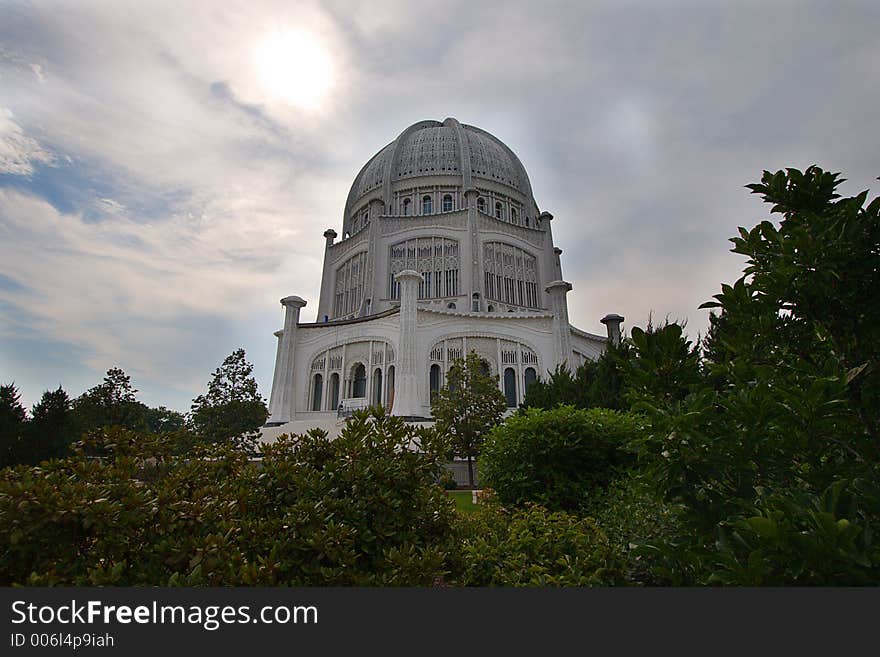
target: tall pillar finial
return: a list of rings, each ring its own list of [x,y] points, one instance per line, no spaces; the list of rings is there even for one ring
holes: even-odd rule
[[[288,296],[279,301],[286,310],[284,328],[280,333],[277,349],[275,374],[270,399],[270,413],[269,424],[282,424],[295,419],[295,413],[294,402],[295,398],[294,389],[295,382],[294,371],[297,327],[301,310],[308,302],[298,296]]]
[[[617,314],[608,314],[599,321],[607,326],[606,327],[609,342],[615,345],[620,344],[621,338],[621,331],[620,326],[625,318]]]
[[[567,365],[572,356],[571,335],[567,305],[567,294],[572,288],[571,283],[561,280],[557,280],[548,284],[545,290],[549,294],[551,310],[553,317],[553,328],[557,366]]]

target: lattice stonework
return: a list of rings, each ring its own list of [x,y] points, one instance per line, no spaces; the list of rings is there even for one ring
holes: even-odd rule
[[[340,318],[355,314],[359,310],[364,290],[364,280],[367,256],[366,252],[360,252],[348,259],[342,266],[337,269],[334,304],[334,318]]]
[[[390,246],[389,297],[397,300],[400,296],[399,284],[395,279],[397,274],[407,269],[417,270],[424,278],[419,287],[419,299],[453,297],[459,295],[459,268],[460,262],[458,241],[439,237],[410,239]]]
[[[407,138],[401,147],[397,162],[396,176],[398,179],[413,176],[439,174],[458,171],[458,163],[459,159],[457,138],[454,131],[445,125],[418,130]]]
[[[486,242],[484,246],[484,273],[486,298],[514,305],[532,308],[539,308],[538,299],[537,262],[535,257],[519,248],[502,242]]]

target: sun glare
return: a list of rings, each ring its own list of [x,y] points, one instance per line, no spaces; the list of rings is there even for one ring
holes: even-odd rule
[[[326,48],[313,36],[307,32],[296,30],[277,33],[265,39],[258,47],[256,53],[256,69],[261,84],[265,91],[271,98],[308,110],[318,109],[331,86],[333,81],[333,68],[331,58]]]

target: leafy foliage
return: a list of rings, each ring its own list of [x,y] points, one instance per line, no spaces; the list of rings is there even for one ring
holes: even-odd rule
[[[470,352],[464,360],[458,359],[452,362],[448,371],[446,383],[432,401],[432,411],[438,431],[448,440],[452,454],[467,459],[470,485],[474,486],[473,459],[480,454],[486,434],[499,422],[506,408],[506,401],[497,384],[497,379],[487,373],[485,364],[475,352]]]
[[[305,435],[284,437],[266,449],[261,463],[250,460],[246,452],[228,444],[207,445],[186,456],[179,455],[173,435],[142,435],[116,427],[90,435],[70,458],[0,471],[0,581],[5,585],[428,585],[443,575],[454,516],[451,502],[436,484],[444,445],[429,431],[411,428],[400,420],[376,411],[356,415],[333,442],[317,429]],[[110,454],[105,458],[86,458],[89,451]],[[404,449],[414,442],[420,452]]]
[[[624,448],[627,442],[636,438],[641,430],[639,417],[605,409],[577,409],[571,406],[562,406],[551,410],[530,409],[509,418],[489,434],[480,462],[482,481],[496,492],[501,502],[507,504],[538,503],[552,510],[577,510],[588,504],[591,495],[608,483],[616,469],[631,460]]]
[[[72,405],[74,425],[77,435],[102,427],[119,426],[135,431],[142,431],[146,430],[145,414],[148,407],[136,399],[137,390],[131,385],[130,377],[120,368],[109,368],[101,384],[92,388],[74,400]]]
[[[194,399],[191,409],[191,422],[193,430],[201,439],[209,443],[232,442],[253,446],[259,435],[259,430],[265,423],[268,417],[268,411],[264,400],[259,394],[256,380],[252,375],[253,365],[247,362],[245,350],[238,349],[224,359],[208,384],[208,392]]]
[[[623,563],[602,531],[592,519],[560,511],[551,512],[538,505],[529,504],[521,508],[506,509],[490,502],[461,517],[460,571],[453,583],[474,586],[607,586],[624,582]]]
[[[588,361],[577,368],[573,374],[566,365],[558,366],[546,381],[539,379],[530,385],[523,400],[522,407],[550,409],[560,405],[569,405],[581,408],[600,407],[621,410],[625,410],[630,406],[626,397],[626,384],[624,380],[624,371],[630,356],[630,346],[625,341],[617,345],[608,344],[606,349],[597,361]]]

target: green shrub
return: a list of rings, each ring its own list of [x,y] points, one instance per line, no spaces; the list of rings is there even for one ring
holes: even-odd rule
[[[457,573],[453,577],[453,584],[473,586],[604,586],[622,583],[624,579],[623,562],[617,556],[607,538],[593,520],[564,512],[551,512],[541,506],[529,504],[524,508],[506,509],[488,500],[468,514],[461,514],[459,522],[460,542]]]
[[[665,501],[659,491],[638,471],[630,471],[613,480],[602,493],[594,497],[590,506],[590,513],[607,536],[613,548],[625,561],[627,583],[635,585],[654,585],[691,583],[681,578],[682,573],[688,569],[678,562],[674,569],[654,546],[661,545],[670,545],[678,542],[690,532],[684,517],[685,507]]]
[[[245,450],[228,445],[209,445],[180,457],[178,443],[170,436],[143,435],[117,428],[94,434],[71,458],[0,471],[0,585],[430,585],[443,575],[455,515],[452,503],[436,483],[442,450],[431,432],[409,427],[399,419],[375,411],[355,416],[335,441],[328,441],[321,431],[284,438],[265,449],[261,462],[250,460]],[[412,441],[421,445],[422,454],[405,449]]]
[[[531,409],[510,417],[488,435],[480,462],[480,474],[485,485],[494,489],[503,504],[538,503],[552,510],[575,510],[586,506],[590,496],[609,481],[616,469],[630,460],[624,446],[626,442],[636,437],[641,430],[638,416],[605,409],[580,410],[570,406],[562,406],[551,410]]]

